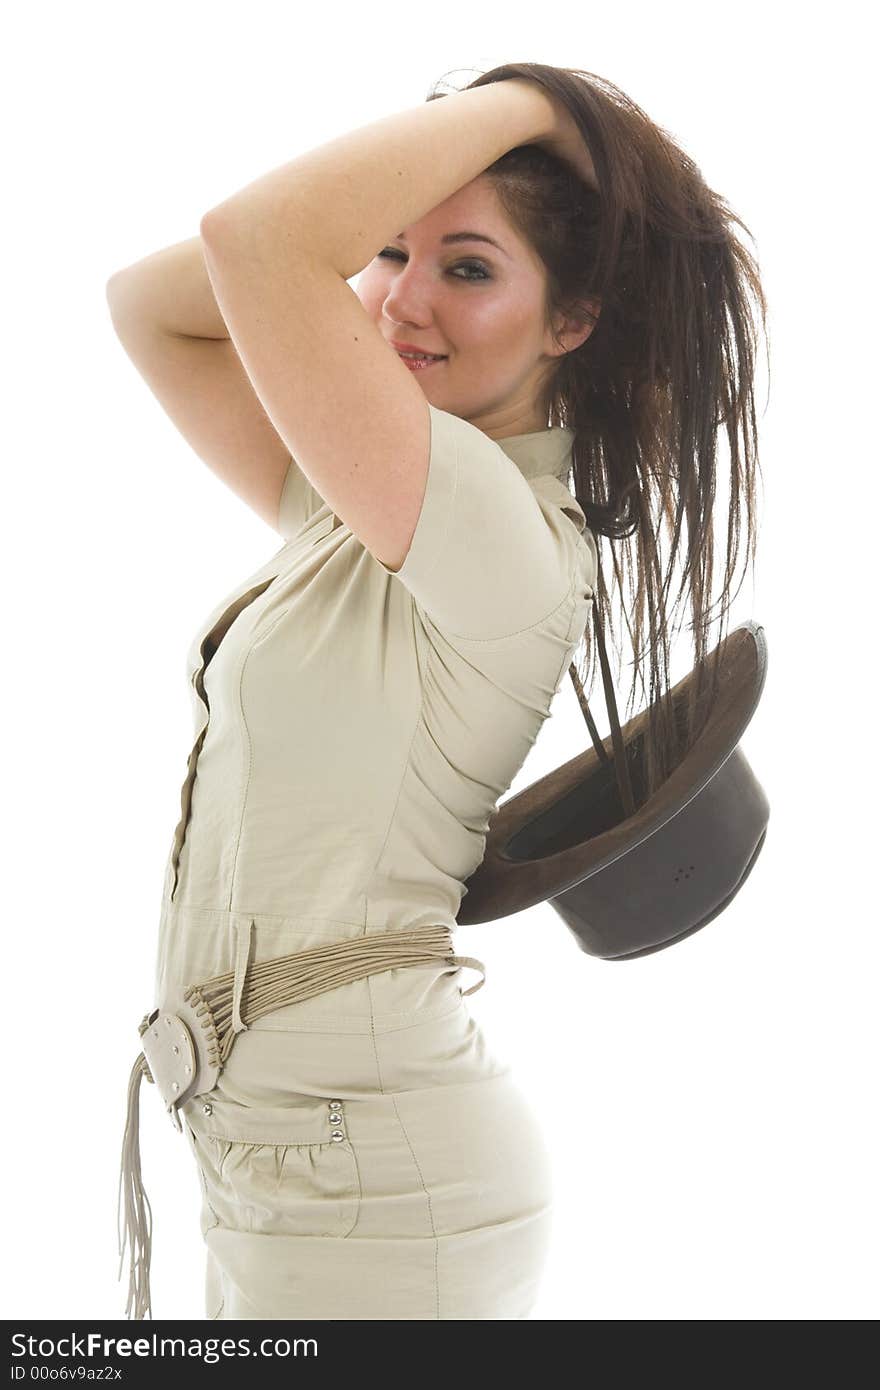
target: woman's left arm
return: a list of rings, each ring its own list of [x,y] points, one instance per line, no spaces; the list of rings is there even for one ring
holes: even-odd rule
[[[520,144],[537,143],[555,129],[557,117],[553,99],[536,83],[516,78],[463,90],[380,119],[334,139],[262,176],[204,214],[199,228],[206,243],[233,236],[239,246],[259,255],[308,255],[329,264],[347,280],[358,274],[401,229],[416,221],[477,176],[510,149]]]

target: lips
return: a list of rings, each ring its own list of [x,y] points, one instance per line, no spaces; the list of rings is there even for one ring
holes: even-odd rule
[[[426,358],[429,360],[444,360],[447,355],[443,354],[432,353],[425,349],[420,348],[416,345],[400,341],[389,340],[392,347],[401,355],[406,355],[414,357]]]

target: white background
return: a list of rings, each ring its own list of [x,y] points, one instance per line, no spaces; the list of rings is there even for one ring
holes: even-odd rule
[[[200,462],[157,403],[115,339],[104,296],[110,274],[161,247],[197,234],[201,214],[256,176],[344,131],[421,102],[435,78],[523,59],[587,69],[612,79],[679,140],[752,231],[770,306],[771,385],[758,393],[763,488],[756,583],[743,585],[730,625],[752,616],[765,625],[771,660],[763,699],[742,744],[772,806],[765,850],[735,902],[709,927],[669,950],[625,964],[587,957],[548,904],[499,923],[458,929],[456,948],[485,960],[489,981],[470,1006],[544,1120],[557,1171],[556,1235],[536,1316],[542,1320],[861,1319],[877,1317],[876,687],[871,683],[876,612],[876,225],[870,212],[875,156],[864,12],[853,5],[694,4],[512,7],[506,3],[317,7],[154,1],[149,4],[30,5],[6,25],[4,284],[5,851],[3,1019],[5,1317],[122,1318],[128,1271],[117,1284],[116,1197],[127,1084],[152,975],[162,878],[191,739],[183,660],[192,629],[223,593],[277,549],[279,538]],[[143,1174],[154,1212],[153,1294],[156,1318],[203,1317],[198,1177],[186,1147],[146,1084],[141,1098]],[[519,790],[587,746],[588,735],[568,679],[512,791]],[[608,728],[597,684],[593,709]]]

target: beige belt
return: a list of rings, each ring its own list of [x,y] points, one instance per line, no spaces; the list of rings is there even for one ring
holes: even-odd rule
[[[142,1183],[139,1147],[139,1090],[142,1077],[156,1084],[176,1129],[183,1131],[178,1109],[185,1100],[213,1089],[238,1033],[265,1014],[370,975],[395,968],[435,964],[438,960],[478,969],[484,977],[461,994],[470,995],[485,984],[485,967],[477,958],[452,954],[452,932],[448,926],[431,926],[404,931],[376,933],[249,965],[253,921],[239,923],[235,970],[169,995],[164,1007],[144,1016],[139,1026],[143,1049],[134,1064],[129,1079],[127,1112],[120,1169],[118,1212],[125,1192],[125,1228],[119,1230],[120,1278],[126,1243],[130,1244],[129,1288],[126,1316],[141,1319],[152,1315],[149,1279],[153,1214]]]

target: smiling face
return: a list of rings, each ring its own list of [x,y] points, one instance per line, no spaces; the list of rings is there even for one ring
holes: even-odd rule
[[[556,359],[588,336],[589,327],[555,342],[545,320],[546,273],[540,259],[510,223],[488,177],[481,175],[396,236],[361,273],[355,291],[385,340],[409,344],[425,352],[445,355],[445,360],[414,372],[430,404],[462,417],[496,439],[548,427],[539,405],[543,384]],[[471,239],[443,240],[463,232],[478,233],[499,245]]]

